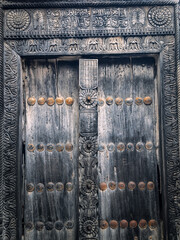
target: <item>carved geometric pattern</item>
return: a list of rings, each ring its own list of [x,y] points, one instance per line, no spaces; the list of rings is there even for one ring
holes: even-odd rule
[[[155,27],[164,27],[169,25],[172,20],[172,15],[170,11],[167,7],[155,7],[150,9],[148,15],[148,19],[151,25]]]
[[[12,11],[8,12],[6,22],[7,22],[7,26],[13,31],[19,30],[17,31],[22,31],[27,29],[30,23],[30,16],[28,12],[24,10],[18,9],[16,10],[10,10]]]
[[[97,91],[95,90],[82,90],[81,89],[79,98],[81,106],[85,108],[92,108],[96,106],[97,104]]]

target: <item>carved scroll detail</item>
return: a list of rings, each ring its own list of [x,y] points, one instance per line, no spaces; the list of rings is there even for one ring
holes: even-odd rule
[[[17,234],[17,172],[17,163],[18,161],[17,154],[18,124],[18,78],[18,58],[16,53],[14,52],[6,45],[5,47],[4,62],[4,112],[3,135],[3,224],[4,228],[3,235],[3,239],[7,239],[16,240]]]
[[[97,115],[97,83],[98,85],[97,76],[97,60],[80,60],[80,88],[81,88],[79,97],[80,101],[80,133],[79,146],[80,150],[79,163],[79,181],[80,185],[79,204],[79,239],[91,239],[98,240],[98,217],[97,210],[98,198],[97,175],[98,177],[97,169],[97,165],[98,161],[97,156],[98,149],[97,140],[97,126],[98,122]]]

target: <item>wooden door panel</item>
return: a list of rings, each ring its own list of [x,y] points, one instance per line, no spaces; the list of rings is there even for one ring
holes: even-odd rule
[[[26,136],[25,157],[25,239],[55,239],[76,239],[77,227],[77,170],[78,148],[78,111],[79,107],[78,102],[78,62],[65,62],[54,60],[27,60],[24,65],[25,91],[25,132]]]
[[[100,149],[99,154],[99,178],[100,182],[99,201],[99,205],[100,219],[108,222],[110,226],[105,230],[100,229],[100,239],[132,239],[136,236],[140,239],[146,239],[150,236],[154,239],[158,239],[158,228],[152,230],[147,225],[152,219],[156,221],[151,222],[155,225],[159,220],[157,165],[158,137],[156,118],[157,112],[157,104],[155,70],[154,58],[121,58],[121,59],[105,60],[99,62],[99,91],[100,105],[99,109],[98,132]]]

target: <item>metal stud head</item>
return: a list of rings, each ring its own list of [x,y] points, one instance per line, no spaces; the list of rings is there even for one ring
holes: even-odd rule
[[[126,220],[122,220],[120,223],[120,227],[123,229],[128,228],[128,222]]]
[[[64,145],[60,144],[58,144],[56,145],[56,149],[58,152],[62,152],[64,149]]]
[[[139,182],[138,186],[141,191],[145,190],[146,186],[147,185],[143,182]]]
[[[101,220],[100,223],[100,228],[104,230],[108,228],[108,222],[104,220]]]
[[[65,147],[65,148],[67,152],[71,152],[73,149],[73,145],[69,143],[67,143]]]
[[[61,97],[57,97],[56,99],[56,103],[59,105],[63,105],[64,101],[65,100]]]
[[[130,225],[129,223],[130,227],[131,228],[136,228],[137,226],[137,222],[134,220],[130,221]]]
[[[142,105],[143,103],[143,99],[141,97],[137,97],[135,100],[136,105]]]
[[[126,97],[125,102],[127,106],[131,106],[133,103],[133,99],[131,98],[127,98]]]
[[[117,150],[121,152],[123,152],[125,149],[125,144],[121,142],[117,145]]]
[[[115,190],[116,188],[116,183],[112,181],[112,182],[109,183],[109,187],[111,190]]]
[[[27,231],[32,231],[34,228],[34,226],[32,222],[29,222],[25,224],[25,227]]]
[[[64,186],[63,183],[59,182],[56,184],[56,190],[59,191],[63,191],[64,190]]]
[[[34,152],[35,150],[35,146],[32,144],[28,144],[27,149],[29,152]]]
[[[74,99],[71,97],[66,98],[66,101],[65,101],[68,106],[72,106],[74,102]]]
[[[34,97],[29,97],[27,101],[28,105],[31,106],[35,105],[36,101],[36,98]]]
[[[38,104],[40,105],[44,105],[46,101],[47,100],[43,97],[40,97],[38,100]]]
[[[118,222],[115,220],[111,220],[110,222],[110,226],[112,229],[116,229],[118,226]]]
[[[44,223],[39,221],[37,222],[35,227],[37,231],[42,231],[44,227]]]
[[[53,230],[54,226],[55,225],[51,222],[46,222],[45,225],[46,230],[50,231]]]
[[[69,192],[73,190],[73,184],[70,182],[69,181],[66,185],[66,190]]]
[[[106,100],[107,105],[112,105],[113,103],[113,98],[111,97],[107,97]]]
[[[105,182],[101,182],[103,183],[100,183],[100,189],[101,191],[105,191],[107,188],[107,184]]]
[[[134,144],[132,143],[128,143],[127,146],[127,150],[130,151],[134,151]]]
[[[99,149],[98,147],[99,152],[104,152],[105,150],[105,146],[106,145],[103,144],[99,145]]]
[[[123,99],[118,97],[118,98],[115,99],[115,102],[117,106],[119,106],[123,104]]]
[[[139,227],[142,229],[146,229],[147,227],[147,221],[143,219],[141,219],[139,223]]]
[[[125,183],[123,182],[119,182],[118,186],[120,190],[124,190],[125,188]]]
[[[39,152],[43,152],[44,150],[44,145],[42,144],[38,144],[37,147],[37,151]]]
[[[55,101],[53,97],[49,97],[47,100],[48,107],[49,106],[53,106],[55,103]]]
[[[47,151],[49,152],[53,152],[54,148],[55,147],[51,144],[47,144]]]
[[[55,226],[56,230],[62,231],[60,230],[62,230],[64,226],[62,222],[61,221],[57,221],[56,223],[55,221]]]
[[[67,221],[65,224],[65,227],[68,229],[73,229],[74,225],[75,224],[71,221]]]
[[[115,150],[115,145],[112,143],[110,143],[110,145],[109,143],[107,147],[108,151],[110,151],[111,152]]]
[[[104,104],[104,100],[101,98],[99,98],[98,101],[98,105],[102,107]]]
[[[144,144],[142,142],[138,142],[136,145],[136,149],[138,152],[142,152],[144,148]]]
[[[131,181],[128,183],[128,187],[131,191],[135,189],[136,187],[136,186],[135,182]]]
[[[154,183],[151,181],[150,180],[147,184],[147,189],[149,190],[153,190],[154,188]]]
[[[153,143],[151,142],[147,142],[146,145],[146,149],[148,150],[152,150],[153,146]]]
[[[152,98],[148,96],[144,98],[144,104],[147,105],[151,105],[152,103]]]
[[[152,230],[157,228],[158,224],[156,220],[153,219],[149,221],[149,226],[151,230],[152,228]]]
[[[54,191],[54,183],[50,182],[47,184],[47,191],[50,192]]]
[[[38,183],[40,184],[37,184],[36,188],[37,192],[42,193],[44,189],[44,185],[42,183]]]
[[[35,188],[33,183],[30,183],[26,185],[26,188],[27,192],[33,192]]]

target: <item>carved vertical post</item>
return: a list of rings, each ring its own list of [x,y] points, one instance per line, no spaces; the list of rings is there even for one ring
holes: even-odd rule
[[[80,150],[79,163],[79,182],[80,186],[79,199],[79,235],[79,239],[83,240],[92,238],[94,239],[98,239],[98,215],[97,211],[98,199],[98,176],[97,165],[98,161],[97,157],[98,149],[97,141],[98,129],[97,99],[98,81],[98,60],[90,59],[81,59],[80,62],[79,72],[80,80],[79,78],[80,90],[79,96],[80,112],[80,135],[79,146]]]
[[[0,133],[4,132],[3,131],[3,16],[2,1],[0,1]],[[3,143],[2,134],[0,134],[0,240],[2,239],[3,225],[2,211],[3,207],[2,192],[2,169],[3,155],[3,151],[2,147]]]

